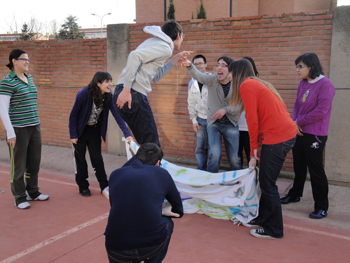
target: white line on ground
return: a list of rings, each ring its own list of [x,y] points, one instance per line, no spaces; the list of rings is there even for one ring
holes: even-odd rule
[[[43,181],[53,182],[56,183],[63,184],[77,187],[77,184],[72,183],[64,182],[57,180],[49,179],[40,177],[40,179],[38,180]],[[96,190],[101,190],[98,188],[89,187],[89,189]]]
[[[50,238],[40,243],[21,252],[11,257],[6,259],[0,263],[9,263],[14,261],[41,248],[50,244],[69,235],[74,233],[82,229],[98,222],[108,217],[109,213],[106,213],[102,215],[85,223],[84,223],[73,228],[60,234]]]
[[[295,226],[287,224],[284,224],[284,227],[301,231],[317,234],[324,235],[330,237],[332,237],[342,239],[349,241],[350,241],[350,237],[346,236],[344,236],[327,232],[316,230],[311,229],[303,227]]]

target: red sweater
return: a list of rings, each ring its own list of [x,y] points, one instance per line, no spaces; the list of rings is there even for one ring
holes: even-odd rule
[[[241,85],[239,90],[245,109],[250,139],[251,151],[251,156],[254,156],[254,150],[258,148],[258,143],[259,139],[266,145],[277,144],[289,140],[296,136],[297,128],[289,114],[285,105],[270,89],[260,82],[254,79],[248,78]]]

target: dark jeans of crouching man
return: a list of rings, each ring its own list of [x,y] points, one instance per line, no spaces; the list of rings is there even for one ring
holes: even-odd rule
[[[109,250],[107,249],[108,258],[110,263],[117,263],[121,262],[126,263],[126,262],[131,263],[138,263],[142,261],[146,263],[157,263],[162,262],[166,255],[170,241],[174,226],[173,222],[170,218],[163,216],[162,218],[165,222],[167,226],[166,229],[167,233],[167,237],[165,241],[160,244],[155,246],[135,249],[118,251]]]

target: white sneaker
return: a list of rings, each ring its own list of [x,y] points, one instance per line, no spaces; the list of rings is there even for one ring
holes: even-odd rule
[[[102,193],[109,201],[109,186],[107,186],[107,187],[103,189]]]
[[[49,195],[40,194],[39,196],[33,199],[28,195],[28,192],[27,194],[27,201],[45,201],[49,199]]]
[[[15,202],[14,205],[18,207],[20,209],[26,209],[30,208],[30,204],[27,202],[23,202],[17,205],[16,204]]]

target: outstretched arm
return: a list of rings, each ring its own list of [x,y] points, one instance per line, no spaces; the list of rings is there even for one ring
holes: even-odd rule
[[[166,75],[177,63],[181,62],[184,57],[189,57],[187,56],[191,53],[193,53],[193,51],[182,51],[175,55],[162,67],[158,69],[157,74],[153,77],[152,81],[156,83]]]

